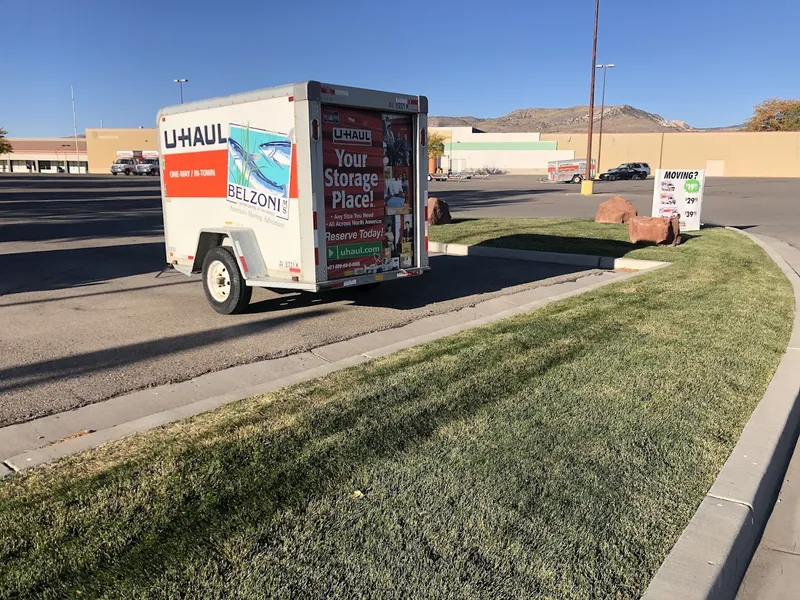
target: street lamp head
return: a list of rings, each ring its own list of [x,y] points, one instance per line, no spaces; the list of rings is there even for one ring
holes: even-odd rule
[[[183,83],[188,82],[188,79],[174,79],[174,82],[179,83]]]
[[[604,68],[614,68],[615,66],[615,64],[597,64],[596,67],[597,69]]]

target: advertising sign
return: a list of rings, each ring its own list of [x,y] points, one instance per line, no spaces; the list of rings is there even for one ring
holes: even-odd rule
[[[227,198],[230,203],[237,204],[263,212],[265,217],[274,217],[285,220],[289,218],[289,187],[292,159],[292,138],[284,133],[271,132],[250,127],[231,124],[228,139],[228,175]]]
[[[670,170],[660,169],[655,172],[652,216],[670,218],[677,215],[680,219],[680,231],[695,231],[700,229],[701,210],[704,187],[704,170]]]
[[[412,116],[324,105],[322,119],[323,173],[328,272],[329,278],[384,272],[413,266],[413,144],[413,123]]]

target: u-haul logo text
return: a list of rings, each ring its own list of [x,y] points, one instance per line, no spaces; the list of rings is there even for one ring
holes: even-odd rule
[[[179,144],[182,148],[200,146],[208,146],[218,144],[227,144],[227,139],[222,133],[222,125],[219,123],[215,124],[168,130],[164,130],[163,134],[166,148],[171,149],[176,148]]]
[[[333,127],[333,140],[335,144],[359,145],[363,145],[367,146],[372,145],[372,130],[339,127]]]

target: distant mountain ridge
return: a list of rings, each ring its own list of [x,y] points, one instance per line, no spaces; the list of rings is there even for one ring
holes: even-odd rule
[[[588,131],[588,105],[563,108],[537,108],[517,109],[504,116],[484,119],[468,116],[453,117],[443,116],[429,117],[429,127],[473,127],[486,132],[531,132],[554,133],[579,133]],[[649,112],[627,105],[605,106],[603,113],[603,131],[623,133],[657,132],[701,131],[684,122],[668,120],[657,114]],[[600,116],[600,107],[595,107],[595,132],[599,126]]]

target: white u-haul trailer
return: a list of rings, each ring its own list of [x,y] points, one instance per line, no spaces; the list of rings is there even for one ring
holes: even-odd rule
[[[202,273],[206,297],[217,313],[230,314],[245,311],[254,286],[310,291],[368,285],[420,274],[428,269],[426,218],[427,184],[427,98],[421,97],[311,81],[164,108],[157,116],[162,160],[161,181],[167,262],[184,274]]]

